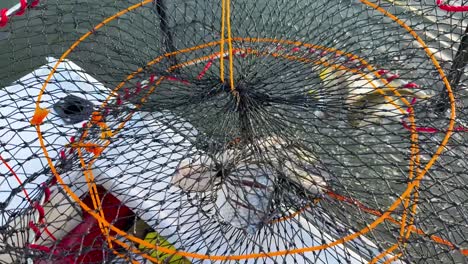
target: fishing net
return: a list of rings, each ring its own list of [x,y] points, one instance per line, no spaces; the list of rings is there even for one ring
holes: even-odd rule
[[[21,1],[16,11],[1,11],[0,58],[1,104],[0,263],[200,263],[205,262],[252,263],[464,263],[468,254],[468,177],[466,171],[467,137],[464,116],[466,49],[467,45],[465,1],[276,1],[102,1]]]

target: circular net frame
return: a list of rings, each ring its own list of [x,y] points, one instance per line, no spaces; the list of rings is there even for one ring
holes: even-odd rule
[[[148,1],[119,4],[109,1],[94,2],[50,1],[11,21],[2,36],[2,81],[5,87],[13,83],[23,92],[2,92],[0,102],[14,110],[2,111],[1,143],[2,171],[2,199],[1,208],[0,263],[198,263],[206,262],[264,263],[464,263],[467,255],[467,217],[466,130],[463,124],[464,75],[456,91],[448,78],[466,22],[464,13],[447,13],[430,1],[411,1],[406,4],[390,1]],[[45,57],[61,58],[30,80],[13,81],[45,63]],[[95,78],[77,81],[74,74],[82,76],[85,72]],[[72,61],[81,67],[62,68]],[[447,111],[438,111],[440,104],[446,104]],[[34,166],[34,174],[24,167]],[[26,126],[14,125],[25,120]]]

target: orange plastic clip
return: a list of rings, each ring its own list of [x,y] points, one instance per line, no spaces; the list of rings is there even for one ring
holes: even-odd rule
[[[106,139],[111,138],[113,134],[112,132],[104,121],[103,120],[102,114],[96,111],[92,113],[91,121],[94,125],[95,124],[101,128],[101,139]]]
[[[92,153],[96,155],[100,155],[102,153],[103,149],[103,147],[97,144],[93,143],[74,143],[70,145],[72,146],[70,147],[77,148],[85,148],[86,151],[90,153]]]
[[[40,125],[48,114],[49,112],[48,110],[43,108],[37,107],[32,118],[30,122],[33,125]]]
[[[95,146],[90,146],[85,148],[86,150],[87,151],[94,154],[94,155],[98,156],[103,152],[103,148],[100,146],[96,144],[92,144]]]
[[[92,113],[91,122],[94,123],[98,124],[98,123],[102,122],[102,118],[103,120],[101,113],[98,112],[96,111]]]

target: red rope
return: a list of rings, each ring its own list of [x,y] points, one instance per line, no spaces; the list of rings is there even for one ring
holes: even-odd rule
[[[51,191],[49,187],[48,187],[46,183],[43,183],[42,186],[44,190],[44,204],[49,202],[51,197]]]
[[[20,9],[16,14],[16,16],[20,16],[24,14],[27,8],[27,1],[25,0],[20,0]]]
[[[43,221],[45,217],[45,211],[43,207],[37,202],[36,201],[33,205],[33,206],[39,214],[39,222],[43,222]]]
[[[298,47],[294,47],[294,49],[293,47],[291,51],[294,52],[299,52],[300,50],[300,48]]]
[[[6,23],[7,25],[9,19],[7,15],[8,9],[5,8],[0,11],[0,16],[1,20],[0,21],[0,27],[2,27],[6,26]]]
[[[41,237],[41,233],[39,228],[37,226],[33,221],[29,221],[28,225],[31,230],[35,233],[35,240],[37,240]]]
[[[135,94],[139,94],[141,92],[142,86],[141,88],[141,83],[139,82],[137,82],[136,87]]]
[[[151,84],[155,82],[155,78],[156,78],[155,74],[151,74],[149,79],[149,83]]]
[[[208,62],[205,66],[203,70],[201,71],[197,77],[198,80],[201,80],[206,73],[212,65],[215,58],[215,56],[212,56]]]
[[[397,74],[392,74],[390,71],[383,69],[376,71],[380,75],[385,75],[387,82],[390,82],[396,79],[400,78],[401,77]],[[427,133],[433,133],[446,132],[433,127],[415,127],[414,129],[416,132]],[[411,82],[404,85],[403,84],[403,88],[408,88],[410,89],[415,88],[419,88],[419,85],[415,83]],[[403,117],[401,120],[401,122],[404,128],[409,131],[413,131],[413,127],[412,129],[408,124]],[[458,132],[468,132],[468,128],[467,128],[463,126],[458,126],[460,127],[455,127],[453,131]],[[414,97],[410,103],[412,107],[415,104],[417,99]],[[410,113],[411,109],[412,108],[408,107],[406,112]]]
[[[167,79],[165,80],[179,82],[185,84],[191,84],[188,81],[177,78],[173,76],[169,76],[165,78]]]
[[[50,231],[47,226],[44,228],[44,230],[46,233],[52,240],[57,241],[57,239]],[[43,224],[46,222],[42,221],[41,224]]]
[[[9,9],[5,8],[0,11],[0,27],[2,27],[6,26],[9,20],[7,13]],[[28,7],[27,0],[19,0],[20,2],[20,8],[16,13],[15,15],[18,16],[24,15],[25,12]],[[40,0],[37,0],[33,1],[29,7],[29,8],[33,8],[37,6],[39,4]]]
[[[445,131],[432,127],[415,127],[415,129],[414,129],[416,132],[427,133],[438,133],[442,132],[445,133]],[[468,128],[467,128],[463,126],[458,126],[453,129],[454,132],[468,132]],[[413,129],[413,128],[408,125],[404,119],[403,117],[401,121],[404,128],[409,131],[413,131]],[[410,104],[413,105],[416,103],[416,98],[413,98]],[[408,108],[407,110],[408,114],[410,112],[410,108]]]
[[[36,0],[32,2],[31,5],[32,8],[36,7],[39,3],[40,0]]]
[[[468,11],[468,6],[457,6],[447,5],[443,3],[443,0],[436,0],[436,3],[439,8],[445,11],[450,12],[464,12]]]
[[[24,187],[22,189],[28,201],[35,209],[39,214],[39,221],[40,223],[44,223],[45,214],[45,210],[44,209],[38,202],[32,203],[28,193]],[[0,154],[0,159],[16,179],[18,183],[22,186],[23,184],[21,180],[16,173],[2,156]],[[29,227],[35,232],[37,237],[40,237],[41,233],[39,229],[33,222],[29,223]],[[45,197],[46,203],[50,198],[50,190],[44,183],[43,186],[45,186]],[[56,239],[53,234],[49,231],[47,227],[44,228],[44,229],[51,239],[56,240]]]
[[[406,84],[402,87],[407,88],[419,88],[419,85],[415,83],[414,83],[411,82]]]
[[[340,201],[344,202],[348,204],[356,206],[362,210],[369,213],[373,214],[377,216],[381,216],[383,213],[378,210],[373,209],[365,205],[356,199],[344,196],[336,193],[330,190],[327,190],[325,194],[334,199]]]
[[[21,185],[23,184],[21,180],[16,173],[3,157],[0,154],[0,159],[3,163],[8,169],[13,176],[14,176],[17,182]],[[27,192],[23,187],[22,189],[24,194],[28,201],[31,203],[31,200]]]
[[[126,100],[130,99],[131,95],[130,94],[129,88],[124,88],[124,94],[125,92],[124,97],[125,101]]]

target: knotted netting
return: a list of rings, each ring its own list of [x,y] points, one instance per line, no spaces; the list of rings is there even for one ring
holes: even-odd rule
[[[1,90],[0,263],[455,263],[464,263],[468,254],[468,176],[466,172],[467,137],[464,122],[464,102],[467,29],[465,1],[284,1],[219,0],[215,1],[65,1],[20,1],[21,18],[12,11],[1,11],[1,24],[9,20],[0,34]]]

